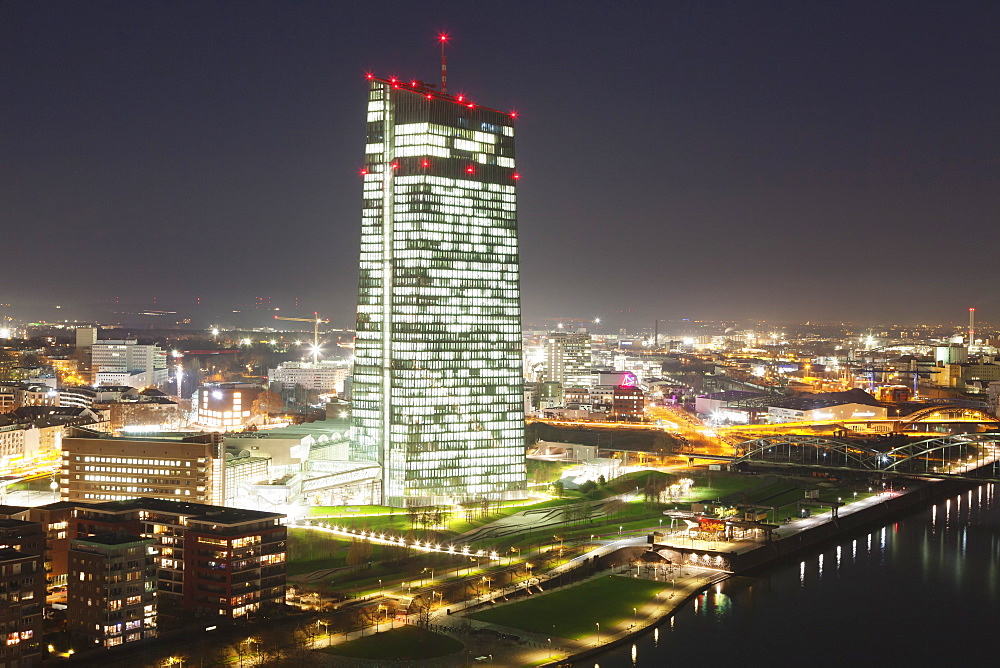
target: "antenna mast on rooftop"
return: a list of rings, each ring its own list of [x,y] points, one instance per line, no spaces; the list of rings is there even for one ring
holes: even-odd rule
[[[972,346],[975,340],[974,338],[975,332],[975,310],[977,310],[973,307],[969,309],[969,317],[968,340],[967,345]]]
[[[441,93],[447,93],[447,62],[446,58],[445,47],[448,43],[449,37],[447,33],[439,33],[438,38],[441,48]]]

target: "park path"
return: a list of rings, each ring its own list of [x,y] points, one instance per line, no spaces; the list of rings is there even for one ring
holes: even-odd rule
[[[622,628],[591,634],[578,639],[565,638],[486,622],[465,616],[481,608],[481,601],[465,601],[448,607],[432,613],[429,629],[456,639],[466,647],[463,651],[447,656],[424,660],[392,661],[366,660],[316,653],[316,665],[330,665],[358,667],[437,666],[448,668],[473,665],[482,657],[480,663],[505,666],[543,665],[611,643],[652,626],[672,613],[694,593],[725,577],[717,571],[686,567],[669,582],[662,580],[663,588],[653,599],[637,609],[634,621]],[[356,632],[317,636],[312,646],[316,649],[357,639],[363,635]],[[608,577],[607,572],[600,572],[576,583],[545,589],[541,596],[601,577]],[[634,576],[618,573],[614,577],[639,577],[655,581],[655,576],[646,575]],[[516,604],[524,599],[516,599],[508,602],[497,602],[496,606]],[[389,631],[389,625],[382,625],[380,632]]]
[[[470,543],[491,538],[495,539],[579,521],[579,518],[569,519],[577,509],[586,508],[589,513],[588,517],[598,517],[608,502],[613,500],[630,501],[637,493],[631,491],[599,500],[535,509],[524,510],[459,535],[455,540]]]

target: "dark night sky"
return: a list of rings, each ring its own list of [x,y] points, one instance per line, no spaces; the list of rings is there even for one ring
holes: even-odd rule
[[[488,106],[517,110],[524,319],[601,316],[609,325],[647,324],[655,318],[759,318],[920,322],[962,320],[966,306],[976,305],[982,319],[997,319],[998,188],[1000,4],[983,2],[648,2],[44,2],[9,0],[0,4],[0,299],[30,317],[77,316],[119,301],[189,312],[200,295],[205,318],[265,296],[287,313],[298,296],[301,313],[318,310],[343,326],[353,322],[359,229],[366,71],[434,81],[438,72],[436,31],[451,32],[449,86]]]

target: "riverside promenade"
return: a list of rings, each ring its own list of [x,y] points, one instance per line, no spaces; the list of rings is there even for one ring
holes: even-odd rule
[[[475,665],[516,666],[556,665],[572,656],[581,658],[591,652],[599,652],[662,620],[698,592],[727,577],[726,573],[698,568],[679,568],[659,579],[649,575],[636,575],[629,565],[611,570],[618,571],[611,575],[605,570],[570,585],[543,589],[542,597],[601,578],[639,578],[662,583],[662,587],[650,601],[638,607],[630,618],[599,629],[595,626],[594,633],[578,638],[566,638],[489,623],[466,616],[486,607],[492,609],[526,602],[523,598],[486,604],[482,601],[466,601],[435,612],[431,615],[429,630],[452,637],[466,646],[462,652],[432,659],[403,661],[352,659],[348,657],[327,655],[316,652],[315,665],[359,666],[439,666],[446,668]],[[313,644],[314,650],[356,639],[360,635],[355,631],[347,636],[343,634],[318,637]],[[389,630],[389,624],[382,624],[382,631]]]
[[[468,616],[482,610],[526,603],[524,597],[504,602],[498,593],[453,604],[431,614],[430,630],[458,639],[466,648],[461,652],[433,659],[400,662],[351,659],[342,656],[317,658],[316,665],[360,666],[434,666],[451,667],[475,665],[521,666],[570,665],[625,642],[667,618],[700,592],[729,577],[733,570],[705,567],[695,558],[710,554],[739,555],[734,561],[758,566],[870,522],[876,522],[946,492],[953,485],[941,483],[917,484],[902,492],[889,492],[846,502],[834,512],[827,512],[786,522],[773,531],[773,541],[706,541],[694,539],[680,531],[660,537],[653,546],[660,554],[673,557],[671,565],[648,569],[634,568],[629,555],[620,564],[568,585],[556,586],[560,573],[583,565],[593,558],[614,559],[616,554],[634,555],[649,545],[646,538],[627,538],[610,541],[539,576],[537,580],[543,591],[534,596],[545,596],[604,577],[639,578],[662,584],[652,599],[635,609],[634,614],[602,628],[595,625],[595,632],[571,639],[482,621]],[[316,648],[358,637],[355,632],[350,639],[341,635],[316,640]],[[648,532],[658,531],[658,527],[649,527]]]

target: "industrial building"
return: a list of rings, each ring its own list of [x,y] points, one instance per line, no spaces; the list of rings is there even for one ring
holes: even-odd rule
[[[783,398],[768,402],[768,421],[773,422],[821,421],[834,420],[854,420],[861,419],[876,420],[887,419],[887,409],[871,395],[859,388],[844,392],[822,393]]]

